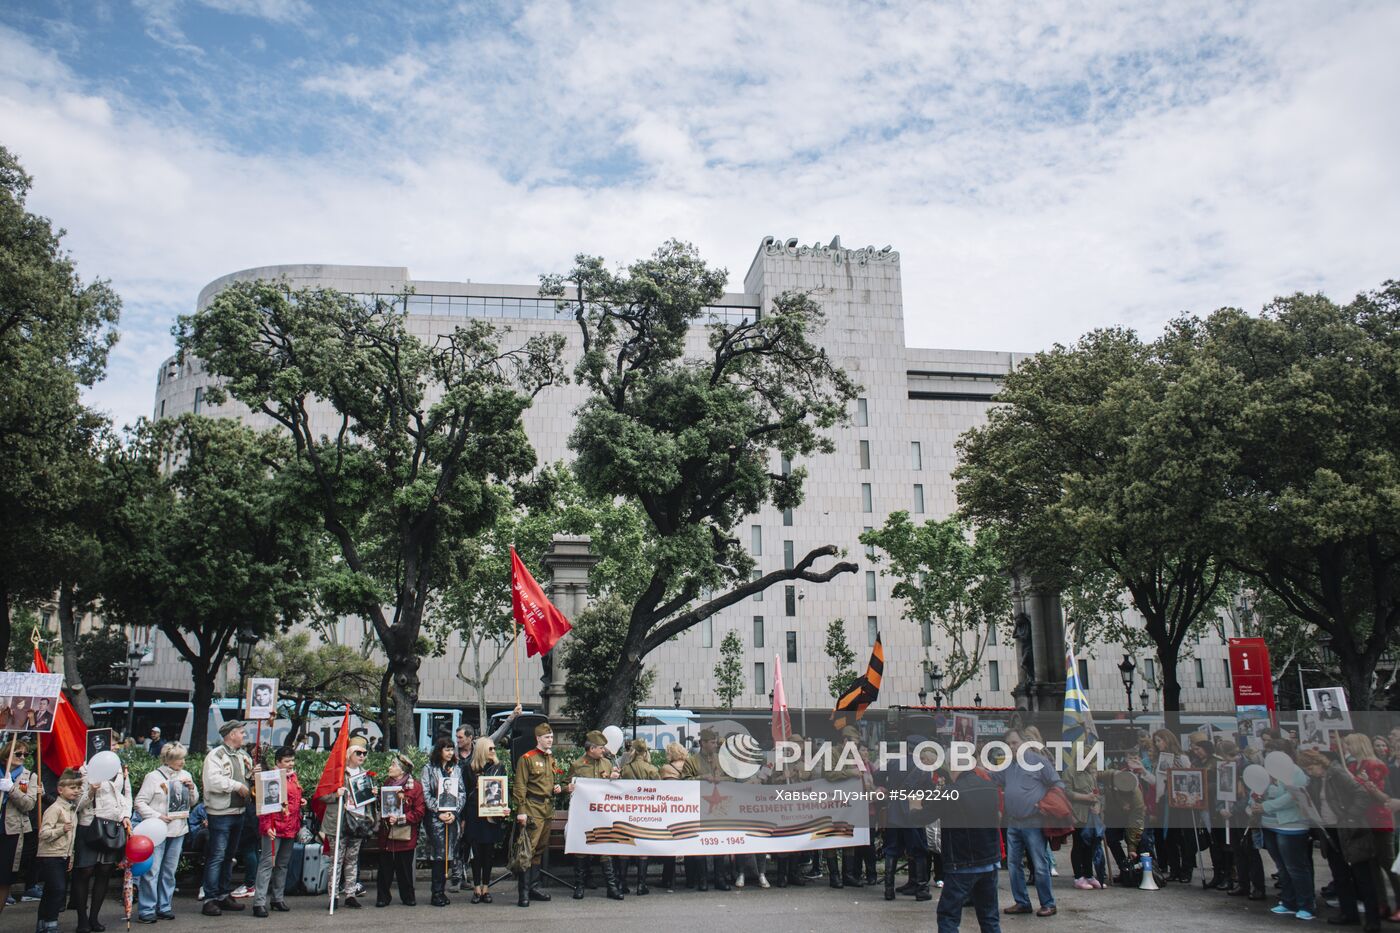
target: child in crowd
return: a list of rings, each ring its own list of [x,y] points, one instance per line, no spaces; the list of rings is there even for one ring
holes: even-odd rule
[[[82,793],[84,780],[82,774],[75,769],[69,768],[60,776],[57,786],[58,796],[53,805],[45,810],[39,833],[37,856],[40,880],[45,887],[38,911],[38,933],[55,933],[59,928],[59,917],[67,897],[67,876],[73,856],[77,825],[76,802]]]

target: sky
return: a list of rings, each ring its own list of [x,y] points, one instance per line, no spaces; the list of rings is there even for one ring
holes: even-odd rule
[[[12,0],[0,6],[0,138],[35,179],[28,206],[63,227],[82,276],[110,279],[124,299],[120,341],[90,402],[124,424],[150,412],[159,362],[175,348],[170,328],[212,278],[255,265],[312,262],[407,266],[414,278],[531,284],[584,251],[624,264],[673,237],[694,242],[737,289],[762,237],[894,247],[901,253],[907,341],[918,347],[1034,351],[1102,326],[1129,325],[1150,338],[1174,315],[1231,306],[1257,311],[1275,295],[1320,290],[1342,301],[1400,275],[1400,3],[1103,2],[666,2],[389,3],[372,0]]]

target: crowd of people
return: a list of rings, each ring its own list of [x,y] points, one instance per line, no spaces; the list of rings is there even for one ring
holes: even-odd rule
[[[1324,900],[1337,908],[1329,922],[1378,930],[1383,919],[1400,923],[1400,879],[1391,869],[1396,844],[1393,815],[1400,807],[1400,727],[1387,736],[1342,735],[1332,750],[1300,749],[1286,732],[1269,730],[1242,747],[1230,736],[1156,730],[1099,771],[1091,757],[1051,758],[1033,725],[1007,732],[1004,768],[948,764],[931,772],[912,760],[883,761],[852,726],[835,743],[857,754],[833,754],[824,768],[773,764],[752,780],[778,784],[815,780],[848,781],[886,792],[868,844],[806,852],[654,858],[581,855],[572,858],[572,898],[584,898],[599,878],[608,899],[687,887],[699,891],[827,884],[833,888],[883,886],[883,899],[938,900],[939,933],[957,930],[968,905],[985,933],[997,930],[1003,916],[1057,914],[1055,849],[1068,845],[1073,888],[1090,892],[1115,884],[1137,887],[1148,864],[1163,885],[1196,883],[1229,897],[1276,900],[1271,912],[1311,921]],[[511,729],[514,713],[495,734],[478,738],[469,725],[437,740],[421,769],[406,755],[393,755],[382,776],[365,772],[366,741],[350,738],[342,777],[335,792],[309,798],[297,778],[295,749],[248,750],[245,723],[225,722],[197,777],[184,768],[188,751],[179,743],[152,738],[160,762],[135,789],[125,769],[108,781],[90,782],[83,769],[66,770],[46,793],[30,768],[30,746],[19,736],[0,752],[12,765],[0,780],[0,901],[38,897],[38,933],[56,933],[64,909],[76,911],[76,933],[103,933],[102,911],[123,871],[124,844],[135,823],[157,819],[167,827],[137,885],[132,919],[147,925],[174,918],[177,868],[194,823],[202,837],[201,911],[210,917],[247,908],[258,918],[289,911],[286,886],[294,842],[318,840],[333,858],[331,895],[339,909],[360,909],[366,840],[375,840],[375,907],[417,905],[416,869],[427,861],[431,906],[443,907],[468,886],[471,904],[492,904],[491,881],[507,849],[519,906],[551,899],[540,878],[555,808],[577,779],[731,781],[719,762],[719,735],[706,728],[694,753],[672,743],[658,768],[644,739],[613,752],[602,732],[589,731],[567,775],[553,757],[554,734],[547,722],[534,727],[534,746],[511,763],[510,798],[493,817],[479,813],[480,778],[506,775],[497,747]],[[255,817],[254,772],[271,768],[282,772],[280,809]],[[958,789],[958,807],[920,813],[917,795],[891,793],[934,786]],[[1246,780],[1246,770],[1272,758],[1267,785]],[[998,873],[1008,872],[1011,904],[998,904]],[[1315,856],[1325,859],[1330,877],[1319,893]],[[234,889],[234,861],[243,862],[248,884]],[[349,793],[368,779],[374,794]],[[1280,775],[1278,752],[1294,772]],[[925,737],[905,736],[914,749]]]

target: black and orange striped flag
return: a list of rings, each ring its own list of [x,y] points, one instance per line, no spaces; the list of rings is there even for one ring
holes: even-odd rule
[[[866,673],[852,684],[845,694],[839,699],[832,714],[834,728],[839,731],[847,726],[853,720],[858,721],[863,717],[868,706],[878,699],[883,674],[884,658],[881,638],[877,635]]]

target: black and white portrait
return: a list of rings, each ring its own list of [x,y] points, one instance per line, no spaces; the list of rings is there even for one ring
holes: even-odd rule
[[[1325,728],[1331,730],[1348,730],[1353,729],[1344,689],[1340,686],[1327,688],[1316,688],[1308,690],[1308,699],[1311,710],[1317,713],[1319,723]]]
[[[278,693],[278,682],[276,678],[255,678],[249,679],[246,708],[246,719],[254,721],[262,721],[275,719]]]
[[[285,787],[285,777],[282,771],[278,770],[258,772],[255,779],[256,806],[258,815],[279,814],[286,798]]]

